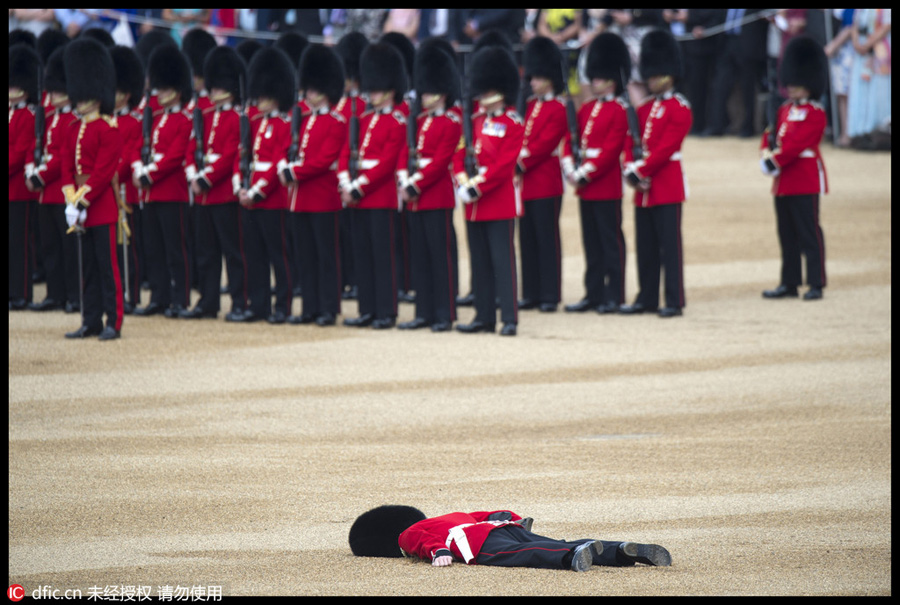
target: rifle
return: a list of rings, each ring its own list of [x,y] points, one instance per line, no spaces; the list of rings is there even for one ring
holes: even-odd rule
[[[42,164],[45,133],[45,113],[43,103],[43,68],[39,61],[38,65],[37,88],[37,101],[35,107],[35,136],[34,163],[35,169]]]
[[[297,161],[299,155],[300,137],[300,132],[302,128],[302,111],[300,105],[300,95],[298,90],[298,96],[297,101],[292,109],[291,134],[291,143],[288,150],[288,162],[292,163]]]
[[[204,167],[205,148],[204,129],[202,111],[199,106],[199,95],[195,90],[194,97],[194,106],[192,115],[194,136],[196,141],[195,158],[195,163],[198,173],[202,171]]]
[[[638,161],[643,158],[642,139],[642,134],[635,108],[631,104],[628,96],[627,83],[628,82],[624,70],[620,69],[622,81],[623,94],[620,96],[625,107],[629,129],[631,132],[633,157],[634,161]]]
[[[768,124],[767,133],[767,144],[770,151],[775,149],[776,145],[777,131],[777,109],[778,89],[776,64],[774,60],[769,59],[767,67],[767,76],[769,91],[769,96],[766,103],[767,120]],[[826,20],[831,17],[826,16]]]
[[[468,89],[467,76],[465,67],[466,59],[466,54],[463,57],[463,73],[461,79],[463,106],[463,130],[465,146],[465,159],[464,161],[465,171],[469,178],[475,177],[478,173],[478,169],[476,156],[474,148],[474,141],[472,119],[472,100]]]
[[[576,170],[580,166],[581,160],[581,155],[578,124],[576,111],[569,87],[568,80],[568,68],[566,59],[564,54],[561,55],[561,63],[562,77],[565,89],[566,99],[566,109],[568,128],[570,134],[572,154]]]
[[[243,104],[240,116],[240,163],[241,185],[244,190],[250,190],[251,168],[250,169],[252,151],[251,132],[248,110],[249,102],[245,94],[243,77],[240,77],[239,83]]]
[[[141,151],[141,158],[142,162],[145,166],[151,163],[152,126],[153,118],[150,102],[151,96],[149,88],[145,94],[142,121],[142,131],[143,141]]]
[[[359,154],[359,119],[357,113],[357,96],[351,92],[350,97],[351,104],[351,114],[349,128],[349,145],[350,149],[349,170],[350,179],[354,180],[358,174]]]
[[[407,141],[409,150],[408,161],[408,171],[410,178],[418,169],[417,140],[417,119],[421,109],[421,99],[417,94],[410,104],[409,115],[407,118]]]

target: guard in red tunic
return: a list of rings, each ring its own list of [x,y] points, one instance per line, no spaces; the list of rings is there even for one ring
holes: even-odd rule
[[[68,138],[70,144],[62,170],[62,190],[66,198],[66,217],[71,229],[77,233],[82,252],[83,272],[83,295],[82,324],[76,331],[65,334],[67,338],[83,338],[99,334],[100,341],[119,338],[123,317],[123,293],[117,261],[116,239],[119,211],[114,183],[121,156],[122,142],[114,117],[116,82],[115,69],[109,52],[103,45],[90,38],[79,38],[66,46],[64,60],[67,91],[79,119],[69,127],[75,132]]]
[[[600,313],[614,313],[625,301],[625,273],[626,251],[622,223],[622,172],[621,157],[628,131],[626,108],[621,96],[626,93],[626,79],[631,72],[630,54],[623,40],[613,32],[604,32],[593,39],[587,52],[586,71],[593,97],[584,103],[578,113],[580,166],[575,165],[569,141],[563,163],[567,180],[575,186],[579,201],[582,242],[586,266],[584,278],[585,296],[578,302],[565,307],[566,312],[582,312],[594,310]]]
[[[563,191],[562,171],[560,164],[560,146],[567,133],[566,107],[559,97],[566,89],[563,79],[563,57],[555,42],[539,35],[527,43],[523,53],[524,76],[533,94],[527,100],[524,120],[525,132],[517,167],[522,176],[523,215],[519,220],[519,237],[522,277],[522,298],[519,302],[519,309],[538,309],[543,312],[554,312],[561,299],[561,247],[559,225]]]
[[[399,558],[404,556],[428,561],[435,567],[450,566],[454,561],[474,565],[554,569],[568,569],[579,572],[588,571],[592,565],[607,566],[633,566],[637,563],[654,566],[671,566],[671,555],[664,547],[654,544],[586,539],[568,541],[545,537],[532,532],[533,519],[525,518],[509,510],[485,511],[467,513],[457,512],[430,518],[414,507],[397,505],[384,505],[368,511],[357,518],[351,527],[348,538],[351,550],[355,556]]]
[[[415,118],[415,148],[406,150],[402,160],[401,195],[406,206],[411,247],[412,287],[415,291],[415,319],[398,325],[400,329],[416,329],[428,327],[435,332],[449,331],[456,317],[454,264],[455,242],[452,236],[452,216],[455,205],[454,189],[450,167],[461,137],[461,121],[457,113],[450,111],[459,94],[460,84],[455,61],[445,51],[434,45],[421,46],[415,60],[415,90],[423,111]]]
[[[26,308],[32,299],[32,275],[28,234],[35,219],[35,210],[37,194],[29,189],[26,183],[26,165],[34,163],[35,135],[35,117],[34,104],[40,102],[38,95],[38,77],[40,58],[31,44],[19,43],[9,47],[9,181],[8,252],[9,310],[21,310]]]
[[[240,115],[235,107],[242,102],[240,90],[241,80],[246,78],[246,68],[240,56],[230,47],[220,45],[206,55],[203,82],[209,94],[205,97],[214,105],[203,113],[202,141],[198,141],[193,133],[188,148],[186,172],[194,198],[194,223],[195,229],[194,254],[197,264],[200,298],[194,308],[180,312],[182,318],[216,318],[220,308],[222,261],[224,256],[231,307],[226,319],[242,317],[248,305],[246,256],[244,252],[239,203],[232,184],[232,179],[240,138]]]
[[[251,322],[263,319],[273,324],[284,324],[291,313],[293,290],[290,273],[286,215],[288,206],[287,190],[280,182],[277,169],[279,163],[286,158],[290,144],[290,113],[295,106],[296,94],[295,70],[288,56],[278,48],[269,47],[256,52],[248,69],[249,75],[248,95],[251,102],[255,101],[257,111],[251,120],[250,145],[251,162],[248,183],[243,182],[248,175],[242,174],[239,157],[234,167],[233,184],[243,210],[242,219],[248,264],[249,308],[238,321]],[[275,303],[273,309],[270,276],[273,272],[275,277]]]
[[[344,319],[344,325],[359,327],[370,326],[376,329],[387,329],[396,325],[398,281],[395,263],[394,234],[398,197],[395,174],[401,152],[405,144],[405,121],[402,114],[394,110],[394,104],[402,101],[402,96],[407,87],[402,55],[392,46],[383,42],[368,45],[360,58],[361,90],[368,95],[372,108],[360,117],[358,174],[352,176],[349,149],[342,153],[338,174],[343,204],[355,207],[353,222],[354,261],[358,288],[359,317]]]
[[[502,46],[490,46],[477,51],[468,66],[469,92],[479,101],[480,111],[472,117],[473,152],[477,163],[477,174],[470,177],[465,168],[467,149],[458,150],[454,159],[454,171],[459,184],[457,195],[466,206],[466,219],[469,247],[472,258],[475,316],[471,323],[458,325],[457,330],[464,333],[494,332],[496,323],[496,302],[499,298],[502,327],[500,335],[516,336],[518,319],[516,252],[514,242],[515,220],[522,212],[520,195],[514,183],[516,165],[522,145],[524,130],[521,120],[513,109],[519,90],[518,70],[512,55]]]
[[[763,297],[773,299],[798,296],[798,287],[802,282],[802,256],[806,257],[806,272],[809,289],[803,296],[804,301],[821,299],[826,282],[824,237],[819,218],[819,197],[828,192],[825,168],[819,147],[827,122],[824,109],[815,100],[820,98],[827,86],[827,62],[822,46],[806,36],[791,39],[785,51],[781,67],[781,83],[787,87],[789,98],[778,110],[775,135],[772,141],[769,130],[764,135],[761,146],[761,168],[765,175],[774,177],[772,192],[774,196],[778,235],[782,258],[780,283],[775,289],[763,291]]]
[[[304,91],[306,104],[310,109],[302,118],[296,159],[283,160],[278,168],[283,183],[289,186],[290,220],[301,261],[300,273],[303,304],[301,314],[288,317],[291,324],[315,323],[322,327],[335,325],[341,302],[340,255],[340,215],[342,208],[338,187],[337,170],[339,158],[347,143],[347,123],[343,116],[333,109],[341,100],[344,87],[343,69],[339,56],[329,47],[316,44],[306,48],[300,63],[300,89]]]
[[[147,316],[161,313],[170,318],[176,318],[190,303],[190,272],[187,248],[187,211],[189,196],[184,170],[184,163],[191,134],[191,119],[183,110],[192,95],[190,68],[186,58],[176,46],[162,44],[152,52],[147,69],[150,87],[157,89],[156,99],[160,109],[153,112],[153,117],[149,163],[145,164],[139,156],[132,163],[132,180],[140,189],[144,204],[143,217],[146,255],[152,298],[147,306],[135,309],[135,315]]]
[[[141,218],[140,194],[133,181],[131,158],[139,157],[142,140],[142,129],[141,116],[137,109],[141,102],[144,85],[144,69],[136,52],[129,47],[115,46],[110,51],[116,71],[117,84],[116,99],[116,120],[123,146],[118,172],[118,180],[123,206],[120,210],[119,247],[119,264],[125,290],[124,314],[130,314],[140,304],[141,284],[144,278],[143,256],[140,252],[143,242],[143,225]],[[127,241],[123,250],[122,237]]]
[[[654,29],[641,40],[640,72],[652,96],[637,109],[638,124],[641,129],[641,158],[637,160],[632,147],[627,148],[626,182],[635,190],[635,223],[639,292],[634,304],[620,307],[620,313],[633,314],[657,311],[659,302],[660,270],[665,274],[665,306],[658,310],[658,316],[665,318],[680,316],[686,303],[683,280],[683,255],[681,229],[683,203],[687,196],[687,186],[681,162],[681,147],[693,121],[689,102],[675,88],[675,82],[683,72],[680,50],[677,42],[668,31]]]
[[[72,111],[66,88],[64,61],[64,48],[59,48],[48,57],[43,74],[43,87],[50,99],[50,111],[45,114],[46,128],[41,164],[35,167],[29,178],[30,187],[40,195],[37,216],[40,233],[41,250],[46,277],[47,296],[43,301],[31,304],[29,308],[40,311],[67,308],[72,311],[78,310],[79,296],[76,238],[66,237],[65,198],[61,189],[62,167],[70,147],[68,137],[75,131],[69,126],[78,119]]]

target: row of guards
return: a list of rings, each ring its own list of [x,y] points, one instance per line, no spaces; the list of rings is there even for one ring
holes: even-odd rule
[[[691,126],[691,108],[675,87],[683,69],[678,45],[668,31],[653,31],[642,40],[639,70],[652,95],[636,109],[626,99],[632,60],[622,39],[609,32],[595,38],[586,51],[585,72],[593,97],[577,110],[568,94],[566,58],[552,41],[538,36],[524,47],[520,69],[510,41],[497,31],[482,34],[470,55],[457,55],[450,43],[434,38],[415,47],[401,34],[386,34],[375,43],[351,32],[333,47],[309,43],[299,34],[285,34],[272,45],[219,46],[209,33],[198,28],[185,35],[180,49],[165,31],[151,30],[132,50],[86,34],[72,41],[45,33],[37,45],[10,36],[10,309],[79,309],[83,321],[68,338],[119,338],[124,314],[191,319],[219,316],[223,262],[231,306],[226,321],[334,325],[351,287],[358,302],[359,316],[344,318],[344,326],[393,328],[400,298],[414,290],[415,318],[399,328],[451,331],[460,305],[474,304],[474,320],[455,326],[462,333],[496,332],[498,308],[502,335],[516,335],[520,309],[556,310],[561,300],[560,210],[566,181],[578,193],[586,262],[585,297],[565,310],[680,315],[685,304],[681,250],[681,208],[687,194],[680,147]],[[634,189],[639,292],[633,305],[625,304],[625,249],[621,214],[624,183]],[[452,211],[464,206],[472,280],[470,296],[459,297],[457,247]],[[36,215],[48,298],[33,303],[27,232]],[[514,236],[518,222],[521,259],[521,301]],[[150,301],[140,307],[141,283],[150,282]],[[661,270],[665,276],[664,305],[659,308]],[[302,296],[301,313],[293,313],[293,296]],[[191,285],[200,292],[192,308]]]

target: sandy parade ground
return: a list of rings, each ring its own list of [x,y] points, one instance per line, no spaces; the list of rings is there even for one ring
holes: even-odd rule
[[[763,300],[760,291],[778,284],[780,260],[769,179],[759,172],[755,138],[687,139],[683,153],[690,189],[683,222],[687,306],[681,318],[521,311],[517,337],[335,327],[253,324],[126,317],[120,341],[67,341],[62,335],[78,326],[77,314],[9,312],[9,584],[20,584],[27,595],[43,587],[105,599],[124,594],[259,595],[891,595],[891,156],[822,146],[832,191],[821,203],[829,282],[823,301]],[[508,508],[535,519],[535,532],[565,539],[594,537],[660,543],[672,552],[672,567],[594,568],[586,573],[457,565],[441,569],[413,560],[355,558],[349,551],[346,534],[356,516],[375,505],[410,504],[429,514]],[[562,214],[564,304],[581,299],[584,264],[576,199],[568,192]],[[631,195],[624,210],[629,300],[637,293]],[[470,281],[461,213],[457,212],[463,291]],[[414,306],[402,303],[399,321],[413,319]],[[343,316],[356,317],[356,302],[343,301]],[[469,322],[475,311],[463,308],[459,320]],[[44,299],[44,286],[36,285],[34,299]]]

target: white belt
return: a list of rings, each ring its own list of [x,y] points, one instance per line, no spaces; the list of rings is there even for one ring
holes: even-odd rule
[[[815,158],[817,157],[815,151],[811,149],[804,149],[799,155],[799,157],[804,158]]]
[[[448,549],[455,542],[459,551],[468,565],[475,557],[468,542],[467,536],[464,529],[477,523],[468,523],[455,526],[448,531],[448,537],[445,543]],[[485,521],[476,524],[489,524],[498,527],[516,523],[513,521]]]
[[[424,168],[426,167],[433,162],[433,158],[419,158],[417,164],[418,168]]]
[[[602,150],[601,148],[586,148],[583,153],[584,158],[589,159],[593,159],[598,158]]]
[[[669,157],[670,161],[679,161],[682,159],[682,155],[680,151],[674,153]]]
[[[218,161],[222,157],[221,154],[212,153],[208,153],[204,158],[206,163],[214,163]]]
[[[375,167],[379,164],[379,160],[375,159],[364,159],[359,161],[359,169],[366,170],[371,169]]]
[[[258,161],[253,163],[253,170],[259,172],[267,171],[271,169],[274,163],[270,162],[264,162]]]

